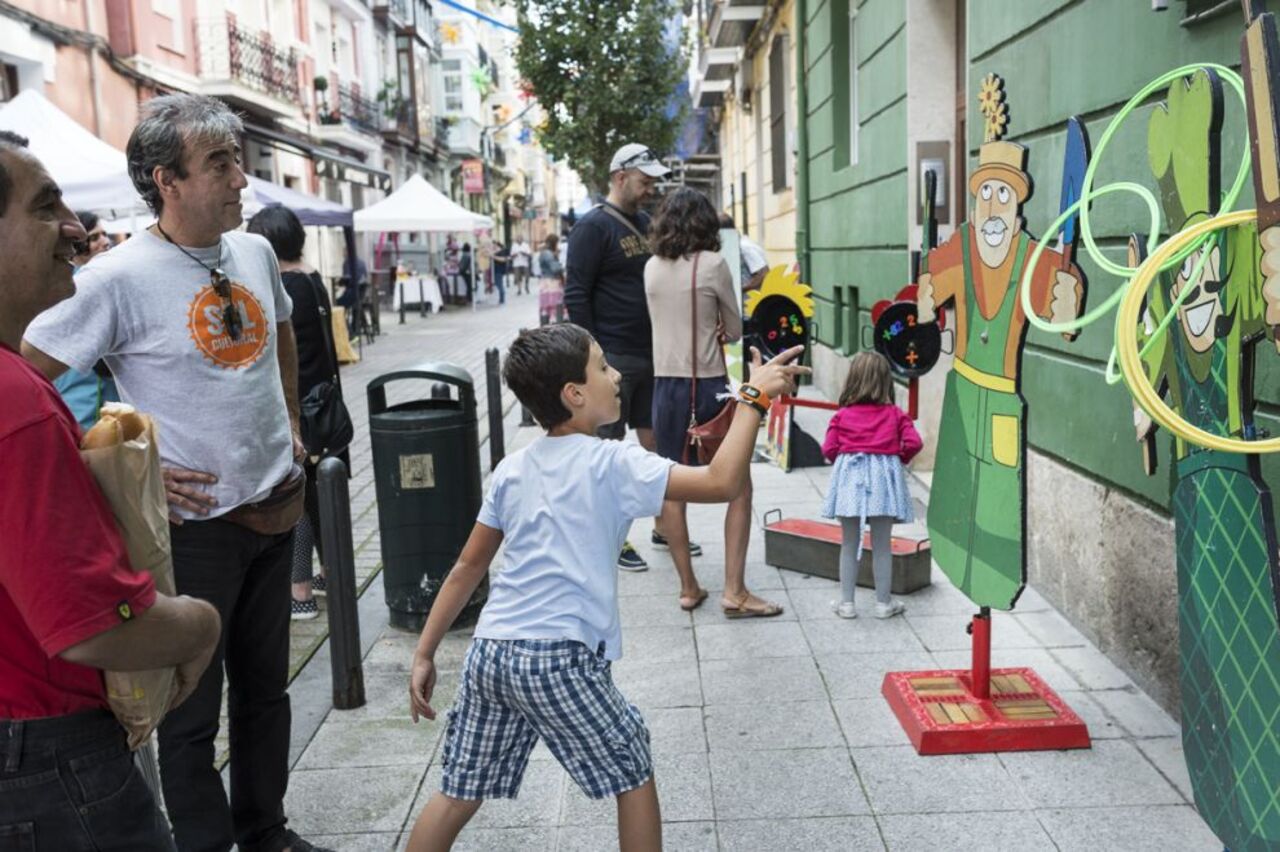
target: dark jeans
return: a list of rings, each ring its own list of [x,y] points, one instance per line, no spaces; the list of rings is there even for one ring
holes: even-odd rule
[[[167,825],[128,748],[123,729],[109,712],[102,710],[34,720],[0,720],[0,850],[20,852],[172,852],[175,847]]]
[[[493,269],[493,278],[494,284],[498,291],[499,295],[499,304],[505,304],[505,268],[495,265]]]
[[[159,730],[160,762],[165,803],[180,850],[229,850],[234,840],[243,852],[276,852],[286,846],[283,801],[287,785],[291,714],[287,686],[292,532],[267,537],[225,520],[215,519],[170,526],[177,592],[212,602],[222,617],[222,633],[212,662],[190,699],[168,715]],[[231,799],[229,804],[214,762],[225,663],[228,685]]]

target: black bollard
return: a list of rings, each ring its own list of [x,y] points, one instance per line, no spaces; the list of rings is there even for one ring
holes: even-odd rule
[[[399,324],[405,324],[405,310],[404,289],[404,285],[403,281],[398,282],[399,292]]]
[[[317,469],[320,531],[327,564],[329,637],[332,675],[332,702],[336,709],[355,709],[366,704],[362,666],[347,468],[339,458],[326,458],[320,462]]]
[[[418,278],[419,290],[419,313],[421,317],[425,317],[427,312],[426,307],[424,283],[423,278]]]
[[[500,357],[498,348],[490,348],[485,352],[487,388],[487,403],[490,432],[490,469],[493,470],[502,460],[505,454],[505,444],[503,430],[503,418],[501,394]]]

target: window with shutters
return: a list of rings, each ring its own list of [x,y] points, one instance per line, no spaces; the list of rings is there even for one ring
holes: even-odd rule
[[[789,38],[785,34],[773,38],[769,59],[770,140],[772,172],[772,184],[774,192],[781,192],[791,186],[788,145],[788,58]]]

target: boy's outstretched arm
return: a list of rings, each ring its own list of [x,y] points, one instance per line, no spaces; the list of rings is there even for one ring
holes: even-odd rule
[[[490,565],[503,539],[503,532],[477,522],[457,561],[447,576],[433,603],[413,655],[410,690],[411,712],[415,724],[420,716],[430,719],[436,718],[436,711],[429,705],[436,679],[434,655],[443,637],[487,573]]]
[[[739,403],[729,431],[710,464],[705,467],[673,466],[669,475],[665,498],[672,501],[714,503],[731,501],[741,492],[746,482],[750,460],[757,438],[762,415],[748,405]],[[752,346],[751,384],[759,387],[771,400],[794,390],[796,377],[811,372],[809,368],[790,363],[803,352],[803,345],[790,348],[766,363],[762,363],[760,353]]]

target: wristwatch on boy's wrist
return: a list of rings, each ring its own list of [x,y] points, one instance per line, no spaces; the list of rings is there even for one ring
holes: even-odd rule
[[[770,405],[770,399],[766,393],[755,385],[744,383],[739,386],[739,401],[751,407],[763,416],[767,415]]]

